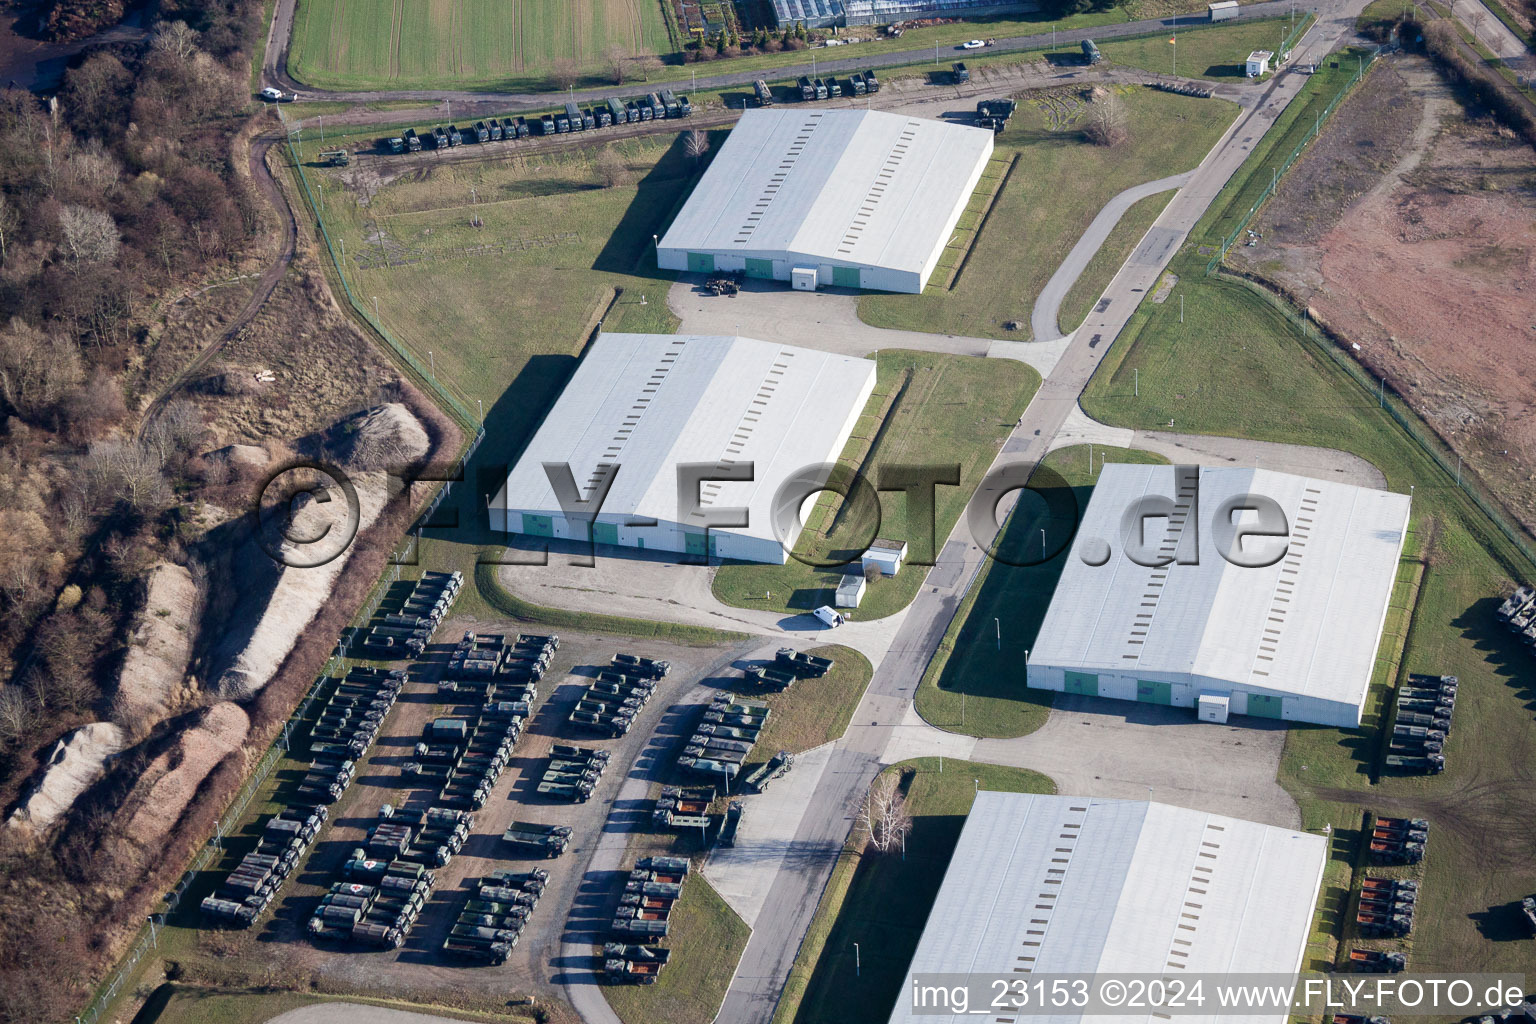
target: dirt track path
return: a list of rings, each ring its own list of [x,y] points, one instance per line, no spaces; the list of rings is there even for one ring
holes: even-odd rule
[[[157,394],[145,409],[137,431],[140,435],[163,407],[183,386],[209,365],[214,358],[255,319],[292,263],[296,250],[297,227],[295,214],[264,162],[268,151],[282,139],[278,136],[262,136],[253,140],[250,150],[248,164],[252,178],[282,223],[284,238],[278,254],[258,279],[250,298],[238,314],[218,337],[199,352],[191,362]]]

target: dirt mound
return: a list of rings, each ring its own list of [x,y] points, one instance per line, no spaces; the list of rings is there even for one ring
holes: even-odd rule
[[[430,451],[430,440],[422,425],[404,404],[390,403],[358,414],[340,424],[340,439],[336,445],[338,457],[351,468],[364,470],[398,468],[421,459]]]
[[[129,643],[113,702],[113,718],[135,735],[141,735],[164,719],[183,697],[183,684],[191,653],[193,637],[190,627],[198,602],[197,588],[187,568],[173,564],[160,564],[149,573],[146,601]]]
[[[186,730],[165,750],[147,766],[119,813],[120,835],[136,844],[147,854],[153,855],[182,814],[205,778],[221,760],[244,742],[249,728],[248,716],[238,705],[222,701],[208,708],[196,726]]]
[[[208,452],[204,457],[209,460],[226,463],[232,468],[248,467],[259,470],[266,467],[271,459],[268,452],[260,446],[240,444],[234,444]]]
[[[214,684],[219,695],[228,699],[247,699],[267,684],[330,594],[350,555],[351,548],[322,566],[310,568],[283,567],[260,619],[247,642]],[[358,501],[357,533],[364,532],[377,520],[390,496],[390,478],[384,467],[400,468],[427,455],[431,443],[419,420],[402,404],[390,403],[350,417],[330,432],[338,459],[350,470]],[[292,535],[322,537],[326,526],[338,531],[349,530],[347,502],[334,500],[302,503],[292,525]]]
[[[112,723],[98,722],[83,726],[57,744],[50,756],[48,765],[32,793],[18,806],[9,819],[9,825],[41,832],[69,810],[76,798],[103,775],[106,760],[128,746],[124,730]]]

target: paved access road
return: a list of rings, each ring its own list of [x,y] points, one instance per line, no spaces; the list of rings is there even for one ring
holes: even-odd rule
[[[850,73],[854,71],[922,63],[934,51],[932,47],[859,54],[857,45],[848,48],[854,55],[822,60],[825,49],[807,52],[803,63],[763,70],[699,75],[696,79],[677,79],[648,86],[645,82],[597,89],[508,92],[453,90],[398,90],[332,91],[302,85],[286,73],[296,0],[277,0],[263,59],[263,84],[294,92],[303,100],[330,100],[361,103],[400,100],[464,103],[495,102],[499,109],[512,110],[554,106],[571,99],[584,103],[619,93],[631,94],[662,85],[712,91],[731,86],[747,86],[762,77],[778,80],[812,74]],[[1205,15],[1184,15],[998,39],[983,51],[964,51],[974,56],[1042,49],[1051,45],[1073,47],[1086,37],[1101,40],[1152,33],[1209,22]],[[1268,0],[1243,6],[1236,19],[1258,19],[1290,15],[1295,8],[1289,0]],[[941,59],[953,61],[961,52],[950,46],[940,50]]]
[[[915,689],[932,654],[982,563],[982,551],[963,520],[943,547],[944,564],[936,567],[911,607],[886,658],[880,664],[847,734],[839,741],[792,842],[799,855],[779,871],[716,1021],[734,1024],[761,1024],[768,1021],[839,849],[847,835],[858,800],[902,730]],[[1044,456],[1059,431],[1076,409],[1084,387],[1143,295],[1150,289],[1204,211],[1307,79],[1298,73],[1281,73],[1265,88],[1257,105],[1245,111],[1191,175],[1146,236],[1159,241],[1149,255],[1143,243],[1112,280],[1096,310],[1073,336],[994,465],[1032,466]],[[1296,63],[1314,63],[1354,36],[1354,23],[1366,0],[1345,0],[1324,10],[1295,52]],[[978,492],[975,501],[997,502],[1003,494]],[[971,756],[986,756],[988,747],[976,743]]]

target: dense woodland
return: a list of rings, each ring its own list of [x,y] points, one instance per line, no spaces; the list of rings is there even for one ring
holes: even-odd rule
[[[202,429],[199,417],[171,408],[144,430],[138,420],[143,401],[135,375],[155,305],[168,294],[232,265],[253,242],[261,224],[261,202],[237,168],[239,134],[251,124],[250,53],[260,33],[261,0],[164,0],[149,41],[92,52],[69,71],[54,103],[17,89],[0,92],[0,338],[0,652],[0,793],[8,807],[55,739],[80,722],[111,717],[102,688],[120,660],[125,619],[134,610],[136,582],[155,560],[182,561],[187,497],[208,482],[196,454]],[[106,952],[116,882],[97,876],[88,828],[83,838],[36,850],[5,849],[0,864],[0,1019],[33,1021],[69,1019]],[[58,3],[57,8],[111,8],[113,3]]]

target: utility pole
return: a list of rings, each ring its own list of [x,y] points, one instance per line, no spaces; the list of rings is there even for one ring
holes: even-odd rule
[[[376,295],[371,298],[374,306],[375,318],[376,323],[379,323],[380,319],[379,314],[378,298]]]
[[[1181,292],[1180,299],[1180,324],[1184,323],[1184,297]]]
[[[1040,531],[1042,542],[1042,558],[1046,558],[1046,531],[1042,528]]]
[[[861,963],[859,943],[855,942],[853,944],[855,950],[856,964],[856,977],[860,976],[861,970]]]
[[[996,638],[997,648],[1000,652],[1000,618],[995,617],[994,621],[996,633]],[[1458,484],[1459,482],[1459,468],[1458,470]]]
[[[432,350],[429,350],[429,369],[430,375],[435,381],[435,358]]]
[[[1133,380],[1134,396],[1139,398],[1139,368],[1133,368]]]

